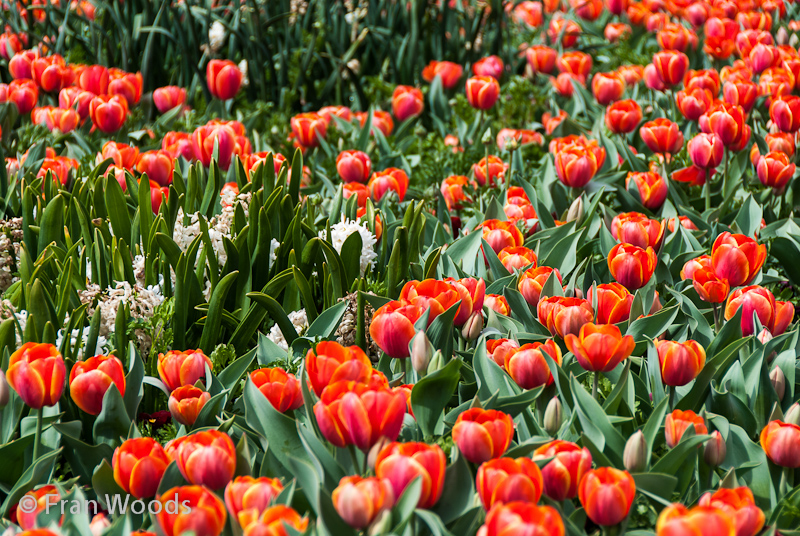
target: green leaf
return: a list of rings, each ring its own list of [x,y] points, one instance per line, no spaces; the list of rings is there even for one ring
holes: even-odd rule
[[[207,354],[212,353],[218,342],[219,336],[222,326],[221,320],[223,315],[225,300],[229,291],[239,274],[238,270],[227,274],[222,278],[214,289],[209,304],[209,308],[202,334],[200,342],[200,348]]]
[[[460,369],[463,362],[458,359],[453,359],[443,368],[426,376],[416,383],[411,392],[410,399],[415,418],[425,436],[441,435],[443,428],[444,409],[452,397],[458,384],[460,376]]]
[[[348,301],[342,301],[324,310],[311,324],[306,332],[305,336],[312,339],[318,337],[325,339],[331,338],[337,330],[347,308]]]
[[[10,491],[2,505],[2,517],[8,518],[11,507],[16,505],[22,496],[39,484],[46,482],[54,467],[55,460],[61,453],[61,449],[58,449],[41,456],[28,467]]]
[[[102,412],[98,415],[93,427],[93,438],[96,443],[102,442],[112,446],[116,446],[120,444],[122,440],[127,439],[132,420],[129,416],[123,399],[115,385],[112,383],[103,397]]]
[[[463,455],[459,454],[451,465],[446,468],[444,487],[445,491],[442,496],[431,511],[439,516],[444,524],[448,524],[458,519],[471,507],[474,494],[474,481],[468,464]]]

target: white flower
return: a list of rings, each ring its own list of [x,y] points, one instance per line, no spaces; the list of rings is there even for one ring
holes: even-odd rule
[[[362,242],[362,250],[360,260],[360,265],[361,273],[363,276],[371,266],[377,255],[374,250],[374,247],[377,242],[376,238],[370,231],[365,223],[360,223],[356,221],[348,220],[343,217],[341,222],[334,224],[331,228],[331,243],[336,250],[340,255],[344,243],[350,235],[356,232],[360,234]],[[327,234],[324,230],[319,232],[319,237],[325,239]]]
[[[290,312],[287,316],[292,323],[298,335],[303,335],[309,326],[305,309],[301,309],[301,310]],[[273,343],[285,350],[288,350],[288,344],[277,324],[271,327],[269,334],[267,336]]]
[[[270,268],[277,259],[277,250],[280,246],[280,242],[276,239],[273,238],[270,243]]]
[[[223,47],[226,31],[224,25],[219,21],[214,21],[209,30],[208,38],[210,47],[213,52],[216,52]]]
[[[81,344],[78,344],[78,335],[80,330],[75,329],[71,332],[69,344],[70,348],[78,348],[77,352],[72,355],[74,360],[82,360],[91,356],[84,356],[84,349],[88,341],[89,329],[84,329],[83,331]],[[99,334],[97,340],[94,355],[106,355],[110,352],[111,347],[107,338]],[[62,329],[57,332],[56,346],[60,349],[63,342],[64,336],[64,330]]]
[[[248,68],[248,64],[246,60],[242,60],[238,65],[238,68],[242,74],[242,86],[246,87],[249,85]]]

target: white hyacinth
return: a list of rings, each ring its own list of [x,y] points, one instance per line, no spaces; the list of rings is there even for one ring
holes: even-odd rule
[[[360,260],[361,275],[364,275],[371,266],[377,255],[374,250],[374,247],[377,242],[376,238],[367,227],[366,223],[360,223],[356,221],[348,220],[343,217],[342,221],[331,226],[331,243],[336,250],[340,255],[344,243],[350,235],[356,232],[360,234],[362,242],[362,250]],[[326,231],[319,231],[319,238],[326,239]]]
[[[220,50],[224,44],[226,32],[224,25],[219,21],[214,21],[209,29],[208,39],[210,48],[214,53]]]
[[[287,316],[292,323],[298,335],[303,335],[309,326],[305,309],[301,309],[301,310],[290,312]],[[271,327],[269,334],[267,336],[272,342],[283,349],[288,351],[288,344],[277,324]]]
[[[78,346],[78,336],[80,329],[72,330],[69,342],[69,348],[75,348],[79,346],[78,351],[71,356],[75,360],[82,360],[92,356],[84,356],[84,349],[88,341],[89,329],[84,329],[81,337],[82,341]],[[108,355],[111,349],[111,345],[106,337],[99,335],[97,339],[94,355]],[[56,346],[60,349],[63,342],[64,336],[64,329],[57,331]]]

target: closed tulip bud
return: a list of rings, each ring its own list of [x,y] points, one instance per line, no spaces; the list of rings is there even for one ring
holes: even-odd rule
[[[7,372],[7,379],[9,384],[17,393],[25,404],[34,409],[40,409],[46,406],[51,407],[57,404],[63,392],[65,385],[66,370],[63,358],[54,345],[29,342],[24,344],[10,356]]]
[[[180,424],[189,427],[193,426],[201,410],[211,397],[210,393],[204,391],[194,386],[187,385],[178,388],[170,394],[168,402],[168,407],[174,420]]]
[[[216,490],[223,488],[232,479],[236,466],[236,449],[230,435],[216,430],[209,430],[199,432],[173,440],[166,446],[167,455],[176,461],[179,469],[184,478],[192,484],[203,486]]]
[[[462,336],[467,340],[474,340],[478,338],[483,328],[483,317],[481,311],[475,311],[467,320],[462,329]]]
[[[785,394],[786,384],[786,379],[784,373],[780,367],[775,367],[769,374],[770,381],[774,389],[779,401],[783,400]]]
[[[660,362],[662,379],[665,385],[673,386],[683,386],[695,379],[705,365],[706,355],[704,348],[697,342],[693,340],[688,340],[684,342],[668,341],[656,341],[656,347]]]
[[[415,371],[421,375],[425,374],[431,361],[433,355],[434,349],[424,331],[419,331],[412,340],[411,357],[412,365]]]
[[[338,155],[336,162],[337,171],[339,175],[345,183],[350,183],[354,182],[366,184],[369,179],[372,168],[371,160],[367,154],[363,152],[355,150],[344,151]]]
[[[500,92],[500,86],[496,79],[489,76],[474,76],[467,80],[466,85],[466,95],[470,106],[479,110],[487,110],[492,108],[498,99]]]
[[[583,197],[579,196],[571,204],[567,214],[566,221],[570,222],[571,221],[581,222],[584,216],[584,208]]]
[[[671,536],[677,534],[713,534],[717,536],[737,536],[733,519],[728,513],[715,507],[705,506],[697,506],[690,509],[679,503],[674,503],[661,511],[656,524],[656,536]]]
[[[579,499],[586,512],[587,516],[595,523],[602,526],[612,526],[621,523],[627,516],[635,497],[636,487],[634,480],[628,472],[608,467],[603,467],[588,472],[581,482],[579,488]]]
[[[10,396],[9,385],[6,378],[5,372],[0,369],[0,409],[4,408],[8,404]]]
[[[83,361],[76,362],[71,371],[69,381],[71,398],[81,410],[92,415],[98,415],[103,407],[103,397],[112,384],[116,385],[120,395],[124,396],[126,388],[125,372],[121,361],[114,356],[99,355]]]
[[[211,60],[207,67],[207,82],[210,93],[215,97],[221,100],[227,100],[233,98],[238,92],[241,87],[243,79],[242,72],[235,63],[229,60]]]
[[[337,512],[347,524],[356,529],[362,530],[368,527],[382,512],[391,510],[395,502],[394,491],[388,480],[373,477],[369,478],[363,478],[356,475],[342,478],[338,486],[332,493],[332,499],[333,505]]]
[[[514,435],[514,424],[510,415],[496,410],[486,410],[479,408],[472,408],[460,414],[453,428],[452,434],[453,440],[467,460],[477,464],[499,457],[507,450]]]
[[[161,380],[171,392],[180,387],[186,385],[194,385],[198,380],[205,379],[206,373],[206,367],[213,370],[213,362],[199,349],[197,350],[189,350],[182,352],[172,350],[164,354],[159,354],[158,358],[157,369]]]
[[[711,439],[705,443],[703,456],[705,463],[712,467],[717,467],[724,463],[727,451],[726,442],[719,431],[714,431],[711,435]]]
[[[138,499],[153,497],[156,493],[161,480],[171,460],[161,445],[155,439],[148,437],[127,439],[114,452],[112,459],[113,474],[115,482],[126,492]]]
[[[553,397],[546,407],[543,420],[543,429],[551,436],[555,436],[558,432],[560,430],[563,418],[563,408],[559,398],[557,397]]]
[[[38,88],[32,80],[22,79],[12,81],[6,88],[4,84],[0,84],[0,95],[5,90],[5,98],[0,99],[4,102],[7,101],[15,104],[20,115],[25,115],[32,111],[36,105],[38,100]]]
[[[627,440],[623,454],[623,462],[626,470],[632,473],[636,473],[643,472],[646,468],[646,462],[647,442],[641,430],[638,430]]]
[[[392,516],[390,510],[383,510],[375,519],[366,533],[369,536],[381,536],[390,533],[392,528]]]
[[[225,527],[226,515],[225,505],[213,492],[203,486],[194,485],[171,488],[163,493],[157,501],[161,504],[152,510],[158,512],[154,516],[164,536],[179,536],[183,534],[192,533],[196,536],[219,536]]]
[[[784,417],[783,422],[800,426],[800,402],[795,402],[787,411]]]
[[[370,449],[367,455],[367,464],[370,469],[374,470],[379,455],[384,448],[392,443],[392,440],[385,436],[381,436],[378,440]]]

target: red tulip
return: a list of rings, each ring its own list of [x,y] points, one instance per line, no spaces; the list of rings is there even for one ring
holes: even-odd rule
[[[481,186],[494,186],[496,181],[502,182],[509,165],[503,162],[499,157],[489,154],[488,159],[485,157],[472,166],[475,178]]]
[[[76,85],[82,89],[90,92],[96,95],[106,95],[108,92],[108,87],[110,79],[110,75],[108,69],[100,65],[84,66],[78,74],[76,80]]]
[[[164,536],[180,536],[184,534],[192,533],[196,536],[219,536],[225,527],[226,513],[224,504],[214,493],[202,486],[192,485],[171,488],[163,493],[158,500],[161,506],[153,509],[159,512],[155,517]],[[183,506],[189,509],[188,513]]]
[[[656,53],[653,57],[653,64],[663,84],[668,88],[676,85],[682,82],[689,63],[688,57],[684,53],[673,50],[665,50]]]
[[[562,46],[568,48],[575,46],[581,33],[581,27],[575,21],[557,17],[552,17],[547,30],[547,34],[551,42],[555,43],[560,37]]]
[[[472,67],[473,73],[477,76],[489,76],[498,80],[499,80],[502,75],[504,68],[504,64],[502,60],[499,56],[493,55],[481,59],[474,63]]]
[[[262,368],[250,373],[250,377],[253,383],[278,412],[283,413],[287,411],[296,409],[303,405],[303,397],[300,383],[293,374],[290,374],[280,368],[277,367],[273,368]]]
[[[355,529],[362,530],[366,528],[380,515],[385,511],[389,511],[394,506],[395,498],[393,488],[388,480],[374,477],[364,478],[356,475],[344,477],[340,480],[338,487],[332,492],[332,501],[335,509],[346,523]]]
[[[596,285],[597,295],[597,306],[595,323],[600,324],[615,324],[629,320],[630,312],[634,297],[625,287],[618,283],[610,283]],[[590,287],[587,294],[587,301],[594,304],[594,287]]]
[[[772,151],[761,157],[756,166],[757,175],[761,183],[772,188],[777,192],[782,192],[795,173],[796,165],[790,162],[789,158],[784,152]]]
[[[174,158],[167,151],[161,150],[155,150],[142,153],[139,157],[135,168],[141,173],[146,173],[149,179],[154,181],[160,186],[167,186],[172,183],[174,167]]]
[[[538,506],[531,502],[516,501],[505,504],[499,504],[490,510],[483,525],[478,531],[477,536],[501,536],[524,535],[549,536],[565,536],[564,524],[557,510],[549,506]]]
[[[289,536],[287,529],[291,529],[293,534],[302,534],[306,532],[308,527],[308,517],[302,517],[291,507],[280,504],[269,507],[262,515],[255,519],[245,517],[247,524],[242,523],[244,530],[244,536]]]
[[[175,159],[182,157],[191,162],[195,160],[195,152],[192,141],[192,135],[181,132],[167,132],[162,139],[162,149],[168,153]]]
[[[461,413],[457,419],[452,431],[453,441],[467,460],[474,463],[479,464],[495,458],[499,458],[507,450],[514,435],[514,424],[511,416],[500,411],[477,408],[473,408]]]
[[[128,114],[128,103],[123,97],[117,96],[112,96],[102,95],[94,97],[90,103],[89,112],[93,123],[102,133],[113,133],[119,130],[123,126]]]
[[[206,73],[209,92],[215,97],[221,100],[227,100],[235,97],[241,87],[243,79],[242,73],[236,64],[229,60],[211,60],[207,66]]]
[[[632,99],[628,99],[615,102],[609,105],[606,110],[605,119],[606,125],[611,132],[619,134],[625,134],[633,131],[642,119],[642,110],[638,103]]]
[[[170,392],[184,385],[194,385],[198,380],[205,379],[206,373],[206,367],[213,370],[213,364],[210,359],[199,349],[197,350],[189,350],[182,352],[172,350],[164,354],[158,354],[158,360],[157,367],[160,378]]]
[[[250,476],[239,476],[232,480],[225,488],[224,497],[225,504],[231,516],[243,527],[264,514],[283,490],[283,486],[279,479],[264,477],[254,478]]]
[[[83,361],[76,362],[71,371],[69,381],[71,398],[81,410],[92,415],[99,415],[103,407],[103,397],[112,384],[116,385],[120,395],[124,396],[126,387],[125,372],[121,361],[115,356],[98,355]]]
[[[760,435],[760,442],[763,449],[769,459],[775,464],[780,467],[789,468],[795,468],[800,467],[800,452],[796,447],[800,438],[800,426],[775,420],[768,423],[762,431]]]
[[[559,367],[562,361],[562,355],[559,347],[551,338],[544,343],[538,342],[525,344],[506,353],[503,365],[514,381],[523,389],[534,389],[541,386],[551,385],[554,380],[545,356],[546,353]]]
[[[536,449],[533,455],[534,461],[552,458],[542,469],[545,495],[551,499],[559,502],[577,497],[579,484],[592,465],[592,457],[590,452],[586,447],[582,448],[574,443],[561,440],[555,440]]]
[[[595,154],[590,150],[578,144],[571,144],[559,150],[555,155],[555,166],[557,175],[560,181],[565,185],[572,188],[582,188],[588,184],[597,172],[601,166],[597,161]]]
[[[464,189],[470,187],[474,189],[478,186],[467,177],[462,175],[450,176],[443,180],[440,190],[447,206],[449,211],[463,209],[464,202],[470,202],[470,197]]]
[[[52,56],[37,58],[31,62],[31,77],[42,90],[46,92],[57,92],[73,83],[75,78],[73,70],[66,65],[63,58],[59,55],[52,55]]]
[[[436,76],[440,76],[444,89],[451,89],[456,86],[463,73],[463,68],[459,65],[455,63],[447,61],[437,61],[433,60],[422,70],[422,78],[431,84]]]
[[[184,478],[192,484],[216,490],[221,489],[232,479],[236,465],[236,449],[232,440],[228,434],[215,430],[207,430],[180,437],[169,442],[166,446],[166,454],[175,460]]]
[[[760,532],[765,523],[765,516],[762,510],[756,505],[752,491],[746,487],[742,486],[734,489],[722,488],[713,493],[705,493],[698,502],[699,507],[706,507],[715,508],[727,514],[733,521],[737,536],[754,536]]]
[[[526,51],[526,56],[527,62],[531,69],[535,73],[542,73],[547,74],[551,73],[555,65],[557,57],[557,52],[553,49],[544,45],[536,45],[529,47]]]
[[[636,487],[633,477],[626,471],[622,471],[611,467],[603,467],[589,471],[582,480],[579,487],[579,499],[586,512],[587,516],[595,523],[602,526],[611,526],[619,524],[627,517],[635,497]]]
[[[656,347],[661,369],[662,381],[669,386],[683,386],[694,380],[704,367],[706,359],[706,353],[702,346],[694,340],[686,340],[685,342],[665,341],[656,341]]]
[[[326,135],[327,124],[323,118],[317,114],[313,113],[301,113],[291,118],[290,122],[292,131],[298,142],[302,146],[307,148],[316,147],[319,143],[319,137],[324,139]]]
[[[56,405],[61,397],[65,385],[66,369],[63,358],[54,345],[41,343],[28,342],[24,344],[10,356],[6,375],[8,383],[17,393],[25,404],[34,409],[39,409]]]
[[[507,270],[511,272],[516,269],[520,269],[528,267],[536,269],[537,259],[535,252],[523,246],[510,246],[504,248],[498,252],[498,258]]]
[[[622,243],[630,244],[643,249],[648,247],[655,248],[659,248],[663,240],[666,227],[666,221],[659,222],[648,218],[644,215],[636,212],[629,212],[627,213],[622,213],[614,217],[611,226],[611,233],[614,238]],[[651,172],[646,174],[642,173],[641,175],[655,174]]]
[[[740,288],[731,293],[726,304],[724,314],[726,320],[730,320],[740,308],[742,308],[741,325],[743,336],[754,335],[755,327],[753,320],[753,312],[757,315],[760,323],[773,335],[780,335],[788,326],[794,317],[794,307],[788,302],[775,301],[773,294],[768,289],[755,285]]]
[[[496,79],[489,76],[475,76],[468,79],[466,83],[466,95],[470,106],[479,110],[487,110],[492,108],[499,97],[500,89],[499,84]]]
[[[494,219],[490,219],[484,221],[479,228],[482,228],[483,238],[496,253],[508,247],[517,247],[522,245],[524,241],[521,231],[512,222],[505,222]]]
[[[683,145],[684,138],[677,124],[665,118],[658,118],[644,124],[640,129],[640,135],[643,141],[648,147],[653,152],[666,155],[667,153],[672,154],[679,152]]]
[[[409,179],[406,173],[401,169],[392,167],[381,171],[377,171],[373,173],[368,184],[373,200],[378,202],[391,191],[396,192],[400,203],[404,200],[409,183]]]
[[[158,213],[162,202],[168,200],[169,194],[169,189],[166,187],[162,187],[153,181],[149,181],[151,200],[151,207],[154,214]],[[141,179],[139,183],[141,186]]]
[[[546,326],[552,335],[564,338],[568,334],[577,334],[583,325],[591,322],[594,316],[591,304],[584,299],[556,296],[540,299],[537,305],[537,311],[539,322]]]
[[[35,530],[38,526],[38,516],[43,512],[48,512],[52,509],[55,510],[55,505],[59,505],[61,497],[57,487],[53,485],[45,485],[24,494],[13,513],[16,515],[16,520],[20,527],[29,534],[33,533],[36,536],[46,536],[41,532],[50,532],[43,529]],[[32,502],[30,498],[34,499]]]
[[[506,357],[515,351],[520,346],[515,340],[502,338],[500,339],[487,339],[486,342],[487,355],[500,367],[505,367]]]
[[[13,102],[16,106],[19,114],[24,115],[30,112],[36,106],[38,99],[38,89],[36,85],[32,80],[25,79],[13,80],[9,85],[0,84],[0,102]]]
[[[409,357],[409,343],[416,333],[414,325],[424,312],[424,306],[396,301],[392,301],[375,310],[369,330],[371,337],[381,349],[390,356],[396,358],[404,358]]]
[[[684,411],[676,410],[666,416],[665,423],[665,439],[668,447],[673,448],[680,442],[686,430],[692,425],[696,435],[706,435],[708,431],[703,418],[690,410]]]
[[[34,108],[31,113],[31,120],[33,123],[43,125],[52,132],[57,131],[61,133],[68,133],[75,129],[80,123],[80,117],[76,110],[57,108],[49,106]]]
[[[741,107],[722,102],[712,106],[699,120],[699,125],[702,131],[709,134],[715,134],[726,148],[731,148],[737,145],[745,134],[745,122],[744,111]]]
[[[557,59],[557,66],[561,73],[567,73],[575,76],[583,82],[585,82],[591,72],[593,60],[589,54],[579,51],[569,51],[564,53]]]
[[[424,108],[424,104],[422,92],[416,87],[399,85],[395,89],[392,96],[392,111],[397,120],[401,122],[413,117],[419,116],[422,112]]]
[[[378,478],[385,478],[389,480],[394,491],[395,497],[400,498],[408,485],[418,477],[421,477],[422,487],[418,504],[418,508],[428,509],[437,503],[443,492],[446,460],[442,449],[437,445],[430,445],[423,443],[398,443],[394,442],[381,449],[375,464],[375,473]]]
[[[613,247],[607,258],[609,269],[615,280],[630,290],[635,290],[646,285],[653,275],[657,264],[657,257],[651,246],[645,249],[629,244],[622,243]]]
[[[127,439],[114,452],[112,460],[114,479],[123,490],[138,499],[150,498],[154,496],[166,469],[171,461],[162,447],[155,439],[148,437]]]
[[[596,372],[611,372],[617,365],[630,356],[635,346],[634,338],[630,335],[622,336],[619,328],[613,324],[599,325],[587,323],[581,327],[578,337],[571,333],[567,334],[564,339],[568,349],[574,354],[579,364],[586,370]]]
[[[777,128],[784,132],[794,133],[800,130],[800,97],[792,95],[786,95],[773,99],[769,109],[771,119]]]
[[[175,108],[175,107],[183,105],[186,101],[186,91],[184,88],[177,86],[164,86],[153,91],[153,102],[160,113],[164,113]]]
[[[374,134],[376,128],[387,138],[393,130],[394,124],[390,113],[380,110],[374,110],[373,112],[372,127],[371,134]],[[356,112],[355,116],[358,120],[361,126],[364,127],[368,118],[368,112]]]
[[[625,83],[617,73],[613,72],[609,73],[596,73],[592,79],[592,88],[593,94],[598,103],[602,105],[607,105],[622,98],[625,88]]]
[[[704,88],[699,87],[683,90],[676,93],[676,103],[679,110],[686,119],[693,121],[697,120],[708,111],[712,104],[713,98],[710,91]]]
[[[530,268],[521,274],[518,285],[518,291],[522,294],[526,301],[532,308],[538,305],[542,289],[550,275],[554,270],[559,283],[563,282],[559,270],[544,266]]]
[[[704,301],[715,304],[721,303],[725,301],[730,291],[730,286],[726,280],[722,279],[710,268],[702,268],[695,270],[692,276],[693,285],[700,298]]]
[[[342,381],[354,381],[364,383],[368,382],[372,371],[371,363],[362,349],[356,346],[344,347],[335,342],[320,341],[314,349],[309,350],[305,359],[305,366],[312,388],[319,397],[326,386]]]
[[[712,534],[720,536],[737,536],[732,518],[724,511],[714,507],[706,506],[697,506],[688,510],[683,504],[676,503],[663,509],[658,518],[656,528],[657,536],[667,536],[687,534]]]
[[[117,95],[124,98],[127,102],[129,107],[134,106],[139,103],[142,95],[143,81],[141,73],[128,73],[115,68],[110,70],[111,79],[109,83],[108,90],[109,95]]]
[[[478,468],[476,479],[476,488],[484,506],[488,511],[495,505],[521,501],[535,504],[539,501],[544,487],[542,474],[538,466],[529,458],[500,458],[487,461]]]
[[[202,163],[204,167],[209,167],[214,154],[215,144],[218,149],[218,158],[217,162],[221,170],[227,170],[232,160],[236,147],[236,134],[232,127],[228,125],[210,123],[199,127],[193,133],[191,139],[195,158]]]
[[[755,240],[742,234],[732,234],[728,232],[723,232],[716,238],[712,247],[712,264],[715,274],[725,280],[733,287],[748,284],[760,271],[766,259],[766,246],[757,244]]]
[[[89,110],[91,101],[95,95],[89,92],[73,86],[62,89],[59,93],[59,107],[63,109],[75,109],[82,121],[89,117]]]
[[[626,179],[626,188],[628,188],[632,180],[639,194],[639,197],[643,205],[648,209],[654,211],[658,210],[663,204],[666,199],[668,192],[668,186],[666,180],[659,174],[655,172],[629,172]]]
[[[171,393],[168,402],[168,406],[173,419],[180,424],[190,427],[193,426],[201,410],[211,397],[210,393],[204,391],[194,386],[187,385],[178,388]]]
[[[354,150],[342,151],[337,158],[336,163],[337,172],[345,183],[349,183],[353,182],[364,183],[368,182],[372,167],[371,161],[368,155],[360,151]]]

